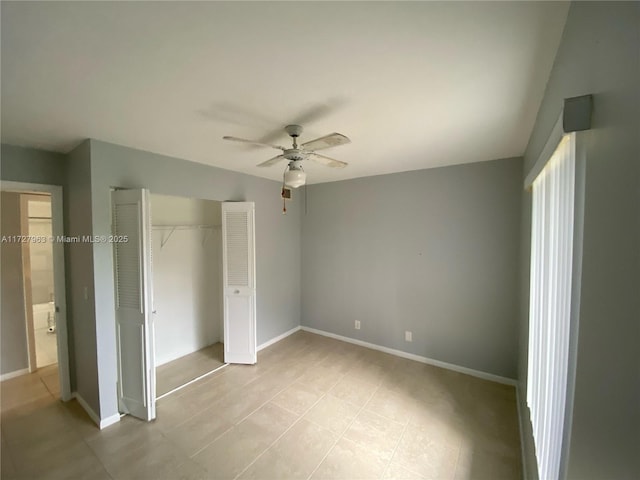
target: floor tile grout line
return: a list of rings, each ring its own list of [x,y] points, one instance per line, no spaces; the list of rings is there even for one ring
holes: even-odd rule
[[[241,390],[260,378],[265,373],[260,374],[250,381],[244,384],[238,386],[234,386],[233,389],[226,393],[215,401],[212,405],[209,405],[202,409],[197,411],[194,413],[170,428],[169,430],[172,430],[181,426],[198,415],[210,409],[215,408],[215,404],[222,400],[228,395],[236,392]],[[186,391],[185,394],[180,394],[175,396],[174,398],[180,398],[185,399]],[[224,375],[225,371],[219,376]],[[205,386],[206,382],[202,385],[200,386]],[[218,378],[216,376],[211,378]]]
[[[113,480],[114,478],[108,470],[107,467],[100,457],[97,454],[91,446],[87,441],[87,439],[83,437],[82,440],[92,454],[98,461],[109,478]]]
[[[458,448],[458,452],[456,458],[455,466],[453,470],[453,476],[454,478],[458,478],[457,476],[460,459],[462,452],[462,446],[461,444]]]
[[[77,435],[79,436],[81,441],[91,453],[95,458],[102,468],[108,477],[113,480],[113,476],[111,474],[108,470],[106,465],[90,444],[87,437],[83,435],[78,428],[74,425],[72,425],[72,428]],[[78,400],[73,400],[76,401]]]
[[[237,479],[255,463],[269,450],[289,431],[297,424],[302,420],[304,415],[320,401],[324,396],[323,395],[307,410],[302,414],[283,432],[266,448],[258,455],[253,460],[250,464],[249,464],[240,472],[234,477],[234,480]]]
[[[302,413],[299,416],[283,433],[279,436],[248,465],[240,472],[234,477],[234,480],[238,479],[242,474],[246,471],[260,458],[270,449],[290,430],[303,419],[306,414],[312,409],[328,394],[328,389],[308,408]],[[292,385],[297,379],[289,384],[284,390]],[[334,433],[329,430],[323,427],[319,427],[332,433]],[[340,380],[335,383],[337,384]],[[308,420],[304,420],[308,422]]]
[[[345,434],[356,420],[377,392],[380,386],[379,384],[374,391],[370,394],[367,400],[360,408],[349,424],[344,430],[337,438],[333,444],[329,449],[307,478],[307,480],[310,480],[315,473],[317,471],[328,456],[335,447],[339,441],[343,438]]]
[[[398,447],[408,428],[412,425],[412,421],[417,414],[417,412],[413,412],[410,416],[408,421],[399,440],[395,450],[387,467],[387,469],[390,467]],[[424,477],[421,473],[416,471],[412,468],[405,465],[399,465],[404,469],[414,474],[424,478]],[[453,478],[455,478],[455,469]],[[456,461],[456,467],[457,465],[457,459]]]
[[[232,425],[227,429],[222,432],[201,448],[191,455],[187,454],[188,459],[192,459],[224,435],[233,429],[237,426],[237,424],[233,424],[235,425]],[[175,444],[176,443],[172,441],[172,443],[174,443]],[[171,439],[167,439],[170,440],[171,442]]]
[[[258,410],[263,407],[270,402],[279,395],[285,390],[295,383],[296,383],[299,377],[294,377],[291,382],[281,389],[277,391],[274,395],[269,398],[262,404],[240,420],[236,425],[247,419],[250,416]],[[296,414],[298,413],[292,412],[292,413]],[[279,406],[280,408],[284,408]]]
[[[234,423],[231,427],[223,432],[208,443],[194,454],[189,456],[191,459],[204,450],[225,434],[247,419],[250,416],[262,408],[285,390],[298,381],[298,380],[302,374],[292,378],[290,382],[260,405],[245,416],[241,418],[238,422]],[[263,373],[247,384],[252,383],[265,374]],[[299,415],[296,413],[284,408],[279,405],[275,404],[279,407],[284,409],[296,415]],[[267,369],[267,373],[271,370]],[[303,415],[307,413],[306,410]],[[271,447],[269,446],[267,449]]]
[[[338,377],[324,392],[316,387],[312,384],[301,382],[300,379],[305,375],[303,373],[291,378],[290,382],[259,406],[244,417],[224,432],[219,435],[197,452],[189,458],[192,458],[236,426],[244,421],[250,416],[268,403],[272,401],[279,395],[293,385],[297,383],[303,386],[312,388],[323,394],[309,408],[300,414],[291,411],[286,408],[276,404],[279,407],[294,414],[299,417],[292,424],[280,437],[276,438],[274,443],[300,420],[304,418],[307,421],[316,425],[324,430],[328,429],[305,418],[305,417],[316,405],[329,395],[332,389],[347,376],[347,372],[342,372]],[[271,444],[248,466],[241,472],[237,475],[241,475],[248,468],[274,444]],[[378,384],[358,413],[363,409],[379,388],[380,384]],[[338,434],[338,438],[329,450],[330,451],[337,442],[343,435]],[[325,455],[316,468],[320,465],[326,456]],[[256,382],[260,377],[255,379]],[[351,423],[355,420],[356,416]]]
[[[270,402],[278,395],[288,388],[295,381],[294,379],[292,383],[287,385],[280,390],[271,397],[261,404],[255,409],[235,423],[228,429],[223,432],[219,435],[215,437],[212,441],[208,443],[202,448],[188,458],[192,458],[204,450],[221,437],[228,432],[244,421],[250,416],[256,412]],[[295,413],[296,412],[290,412]]]
[[[274,370],[277,370],[277,368],[274,364],[273,366],[268,366],[264,372],[260,373],[254,378],[248,382],[238,386],[235,386],[232,390],[216,401],[216,403],[221,400],[228,395],[237,391],[240,391],[244,388],[253,383],[257,381],[266,374],[270,373]],[[196,416],[206,411],[215,407],[215,405],[211,405],[197,411],[182,421],[175,425],[168,430],[172,430],[179,427],[183,425]],[[228,374],[234,371],[231,369],[224,369],[220,375],[221,376],[226,373]],[[182,397],[183,399],[188,392],[184,392],[183,394],[179,394],[174,398],[178,398]],[[293,379],[291,383],[293,383],[300,377],[298,376]],[[280,391],[276,395],[282,392]],[[207,384],[205,382],[203,385]],[[286,389],[287,387],[283,388]]]
[[[409,427],[411,418],[411,416],[408,421],[406,423],[403,428],[403,430],[397,441],[395,446],[390,456],[381,478],[384,478],[384,475],[387,473],[400,444],[406,433]],[[411,473],[415,473],[417,472],[413,472]]]

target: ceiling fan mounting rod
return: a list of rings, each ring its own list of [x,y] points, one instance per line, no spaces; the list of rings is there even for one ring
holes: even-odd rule
[[[296,139],[300,136],[303,130],[303,127],[299,125],[288,125],[285,127],[285,131],[292,137],[293,141],[293,149],[297,149],[298,147]]]

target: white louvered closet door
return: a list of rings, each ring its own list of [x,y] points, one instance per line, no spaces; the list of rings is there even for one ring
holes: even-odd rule
[[[224,342],[224,362],[229,363],[253,364],[257,362],[256,348],[256,299],[255,266],[254,203],[250,202],[224,202],[222,206],[223,280]]]
[[[155,369],[154,336],[152,318],[151,249],[149,194],[148,190],[120,190],[112,192],[112,216],[114,240],[115,289],[116,323],[116,337],[118,361],[118,384],[117,388],[120,411],[147,421],[155,419]]]

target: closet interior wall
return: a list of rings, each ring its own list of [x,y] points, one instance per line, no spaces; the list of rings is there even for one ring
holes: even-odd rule
[[[221,252],[221,217],[220,202],[151,194],[154,310],[156,367],[223,340],[221,283],[222,275]]]

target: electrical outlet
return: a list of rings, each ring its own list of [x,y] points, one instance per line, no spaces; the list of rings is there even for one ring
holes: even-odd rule
[[[412,342],[412,332],[410,331],[405,331],[405,341],[410,342]]]
[[[355,329],[358,330],[361,328],[361,322],[359,320],[355,320]]]

